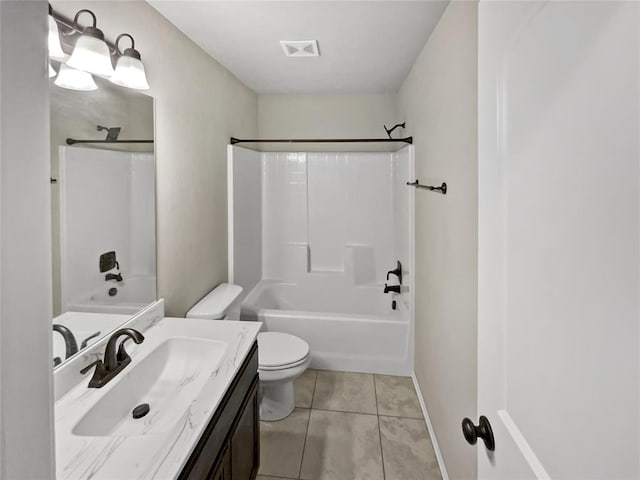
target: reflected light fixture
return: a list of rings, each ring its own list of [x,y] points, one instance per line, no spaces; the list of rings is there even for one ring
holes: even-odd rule
[[[48,74],[49,78],[55,77],[56,76],[56,72],[54,68],[52,66],[50,62],[48,64]]]
[[[88,91],[97,90],[97,86],[94,81],[92,76],[88,72],[75,69],[62,63],[57,77],[54,83],[63,88],[82,91]]]
[[[105,41],[103,32],[96,27],[96,16],[91,10],[83,9],[76,13],[73,24],[75,31],[82,33],[77,40],[72,53],[67,63],[68,66],[79,70],[102,76],[111,77],[114,73],[109,48]],[[83,13],[87,13],[91,15],[93,21],[91,26],[88,26],[81,30],[78,24],[78,18]]]
[[[139,90],[148,90],[150,87],[147,80],[144,66],[141,60],[141,56],[139,51],[135,49],[135,43],[133,38],[130,34],[124,33],[117,37],[115,44],[116,52],[119,56],[113,76],[111,76],[110,81],[115,84],[126,87]],[[119,46],[119,41],[124,37],[131,39],[131,47],[121,52]]]
[[[49,57],[56,60],[64,60],[66,56],[63,51],[60,40],[58,26],[56,21],[52,15],[52,10],[49,5],[48,28],[48,49]]]

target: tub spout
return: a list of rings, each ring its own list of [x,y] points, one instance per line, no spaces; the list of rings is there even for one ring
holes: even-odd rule
[[[401,293],[401,286],[399,285],[394,285],[390,286],[385,283],[384,292],[386,294],[392,292],[397,293]]]

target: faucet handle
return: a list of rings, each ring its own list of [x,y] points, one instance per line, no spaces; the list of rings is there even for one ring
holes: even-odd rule
[[[83,375],[90,371],[95,365],[96,368],[96,372],[101,371],[99,370],[104,370],[104,364],[102,360],[98,359],[81,369],[80,372]]]

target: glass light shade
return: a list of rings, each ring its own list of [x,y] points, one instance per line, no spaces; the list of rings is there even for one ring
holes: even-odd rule
[[[61,46],[58,27],[57,23],[53,17],[49,14],[48,19],[49,30],[48,33],[48,49],[49,57],[56,60],[64,60],[66,56],[63,51]]]
[[[110,79],[111,82],[118,85],[139,90],[148,90],[150,87],[147,81],[144,66],[140,59],[125,54],[125,55],[120,56],[117,62],[114,75]]]
[[[48,64],[48,74],[49,78],[55,77],[56,76],[56,72],[54,68],[52,66],[50,62]]]
[[[63,64],[61,64],[57,77],[54,83],[60,87],[73,90],[88,91],[97,90],[97,86],[94,81],[92,76],[87,72],[75,69]]]
[[[82,34],[77,40],[73,51],[67,63],[70,67],[97,75],[108,77],[112,76],[114,72],[111,62],[109,48],[104,41],[92,35]]]

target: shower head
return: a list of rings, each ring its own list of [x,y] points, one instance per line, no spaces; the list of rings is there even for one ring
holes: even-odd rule
[[[107,135],[105,140],[109,142],[115,142],[118,138],[119,134],[121,130],[121,127],[106,127],[98,125],[97,128],[98,131],[107,131]]]

